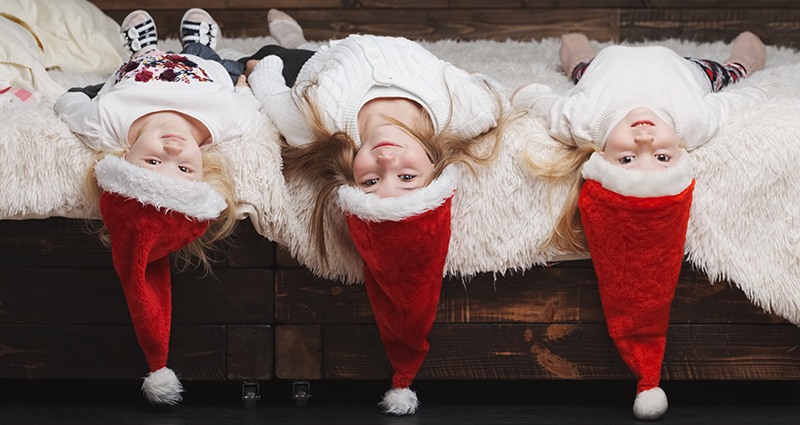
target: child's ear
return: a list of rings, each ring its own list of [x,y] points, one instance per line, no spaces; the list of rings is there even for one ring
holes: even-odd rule
[[[605,152],[604,151],[600,151],[598,152],[602,158],[603,157],[604,157]]]
[[[124,160],[125,160],[130,151],[130,149],[126,149],[121,153],[120,158]]]

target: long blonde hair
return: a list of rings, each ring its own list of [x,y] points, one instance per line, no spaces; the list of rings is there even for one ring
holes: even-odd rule
[[[229,236],[233,231],[237,223],[236,212],[236,198],[235,183],[222,154],[217,146],[213,144],[201,148],[203,159],[203,181],[225,197],[227,207],[218,218],[212,220],[208,228],[203,235],[180,250],[174,253],[173,257],[179,270],[202,267],[206,273],[211,273],[212,253],[216,250],[215,243]],[[121,156],[123,151],[110,153],[106,152],[96,152],[92,164],[86,174],[85,185],[93,203],[98,204],[103,191],[98,184],[93,165],[108,154]],[[110,235],[103,225],[98,231],[100,238],[107,247],[111,248]]]
[[[591,143],[576,147],[559,147],[556,161],[547,161],[540,158],[534,158],[526,151],[526,161],[530,166],[534,174],[552,184],[571,182],[570,189],[566,201],[560,211],[552,232],[545,241],[541,249],[551,246],[563,251],[586,252],[588,248],[583,230],[578,203],[580,193],[584,180],[581,174],[582,167],[594,152],[600,151],[600,147]],[[549,184],[548,192],[553,187]]]
[[[305,115],[312,134],[312,142],[303,145],[291,146],[282,138],[283,173],[285,178],[301,178],[312,187],[315,202],[311,223],[311,233],[316,241],[316,249],[322,264],[326,264],[325,229],[325,209],[335,193],[335,189],[342,185],[358,186],[353,171],[353,163],[358,150],[355,140],[345,131],[331,131],[326,128],[319,110],[311,101],[309,90],[313,83],[303,90],[301,98],[302,104],[297,106]],[[449,120],[440,133],[435,133],[432,124],[427,120],[421,120],[408,125],[388,117],[384,117],[419,142],[434,165],[433,177],[426,185],[441,174],[446,167],[457,162],[463,162],[473,171],[471,163],[486,165],[494,159],[498,152],[503,133],[510,122],[504,114],[500,94],[486,83],[487,90],[494,94],[499,113],[498,124],[494,127],[479,135],[467,138],[451,130]],[[490,145],[481,149],[486,138],[491,138]],[[452,117],[452,105],[449,116]]]

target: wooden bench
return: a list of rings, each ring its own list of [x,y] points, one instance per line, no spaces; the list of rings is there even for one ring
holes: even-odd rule
[[[173,321],[169,364],[186,380],[258,382],[269,380],[305,381],[326,379],[386,380],[388,385],[391,373],[363,285],[347,285],[313,276],[278,246],[257,234],[248,221],[242,221],[228,243],[213,276],[173,270]],[[0,221],[0,379],[139,379],[148,369],[132,327],[124,296],[108,251],[90,230],[91,224],[84,220],[53,218],[44,220]],[[431,350],[418,375],[418,380],[633,380],[606,331],[591,261],[585,259],[500,276],[480,275],[465,283],[458,279],[446,279],[431,336]],[[741,291],[725,283],[713,285],[687,264],[683,269],[674,302],[662,375],[665,380],[800,380],[800,328],[764,312],[749,302]]]

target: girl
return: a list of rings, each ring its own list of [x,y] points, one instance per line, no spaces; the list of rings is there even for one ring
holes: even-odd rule
[[[685,59],[662,47],[609,47],[593,58],[593,52],[585,35],[567,34],[562,38],[561,59],[563,68],[571,74],[576,86],[564,96],[555,96],[538,87],[522,87],[513,100],[516,105],[539,108],[550,125],[550,134],[568,147],[563,170],[559,164],[542,165],[531,159],[535,171],[544,177],[557,178],[580,173],[548,243],[554,243],[560,249],[590,251],[608,331],[621,357],[637,378],[637,393],[633,407],[634,416],[641,420],[656,420],[666,412],[668,404],[666,395],[659,385],[671,304],[681,269],[694,184],[691,159],[682,148],[693,149],[711,139],[728,118],[731,111],[744,108],[765,97],[757,87],[719,93],[723,88],[762,68],[765,62],[765,47],[755,35],[745,32],[736,39],[730,59],[724,66],[708,60]]]
[[[269,54],[256,65],[247,79],[286,142],[283,150],[284,174],[289,178],[300,178],[312,186],[317,199],[311,227],[321,259],[325,258],[324,229],[324,208],[334,197],[346,214],[350,236],[364,261],[365,284],[384,345],[394,371],[391,390],[387,392],[381,405],[387,413],[402,415],[415,413],[418,398],[409,387],[428,350],[427,338],[436,310],[450,237],[450,207],[455,185],[447,166],[459,161],[486,164],[493,156],[504,126],[502,90],[485,76],[470,73],[441,60],[416,43],[403,38],[354,35],[334,41],[314,52],[272,46]],[[270,11],[270,32],[278,41],[291,40],[290,48],[304,44],[301,27],[285,13]]]
[[[552,137],[563,143],[566,151],[556,164],[544,164],[539,159],[527,158],[538,175],[555,180],[575,178],[575,183],[548,243],[569,251],[585,251],[577,208],[578,195],[582,181],[578,174],[585,161],[597,150],[603,159],[624,167],[641,170],[662,170],[678,162],[683,149],[693,150],[712,138],[732,113],[745,108],[765,98],[764,92],[755,87],[720,91],[765,67],[765,46],[753,33],[745,32],[736,37],[730,57],[724,65],[708,60],[681,57],[672,51],[660,46],[633,47],[611,46],[602,50],[596,57],[588,39],[582,34],[563,35],[560,56],[562,67],[576,85],[563,95],[553,94],[549,87],[537,84],[520,87],[512,97],[513,106],[543,115]]]
[[[228,204],[234,203],[232,180],[224,170],[214,144],[237,137],[261,119],[259,103],[246,83],[243,64],[220,59],[213,50],[217,42],[219,30],[218,24],[205,10],[195,8],[187,11],[181,20],[182,54],[176,54],[159,51],[157,29],[152,18],[145,10],[132,11],[122,23],[120,37],[131,59],[101,85],[74,89],[60,97],[55,105],[56,112],[87,146],[97,151],[100,158],[110,154],[119,156],[130,164],[173,178],[191,181],[205,181],[227,197]],[[224,223],[213,239],[224,237],[236,222],[230,208],[219,222]],[[191,246],[188,250],[195,254],[202,254],[202,246]],[[204,266],[208,264],[204,256],[198,255]]]
[[[203,9],[189,9],[181,21],[183,53],[175,54],[156,50],[157,32],[152,16],[141,10],[131,12],[121,24],[121,40],[133,57],[102,85],[71,91],[60,97],[55,105],[56,111],[87,146],[97,151],[101,160],[97,162],[89,179],[98,196],[103,222],[110,240],[114,265],[123,287],[136,333],[151,370],[143,385],[145,395],[151,403],[174,404],[181,400],[181,385],[173,371],[166,367],[171,313],[169,254],[178,251],[178,256],[188,262],[195,257],[208,269],[206,249],[211,243],[230,234],[236,222],[233,181],[216,150],[218,143],[237,137],[261,119],[260,105],[241,74],[245,64],[220,60],[213,50],[218,33],[218,24]]]

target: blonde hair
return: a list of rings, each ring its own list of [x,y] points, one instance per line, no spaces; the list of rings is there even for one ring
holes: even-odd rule
[[[236,198],[235,183],[222,154],[216,144],[201,147],[203,159],[203,181],[222,195],[225,199],[227,207],[218,218],[212,220],[207,230],[198,238],[180,250],[174,253],[173,257],[179,270],[202,267],[206,273],[210,273],[212,260],[211,254],[215,249],[215,243],[229,236],[233,231],[237,222],[236,213]],[[87,172],[85,182],[87,190],[94,205],[98,205],[103,191],[98,184],[93,165],[108,154],[121,156],[123,151],[118,152],[96,152],[92,163]],[[111,248],[110,236],[106,227],[102,226],[98,231],[100,238],[107,247]]]
[[[526,151],[526,161],[532,169],[534,174],[552,184],[571,182],[570,190],[558,216],[552,232],[547,238],[541,249],[551,246],[563,251],[586,252],[588,248],[583,230],[578,203],[580,193],[584,180],[581,174],[582,167],[592,154],[601,150],[599,146],[590,143],[577,147],[558,147],[558,158],[554,161],[546,161],[540,158],[533,158]],[[549,184],[548,195],[552,187]]]
[[[312,142],[303,145],[295,146],[290,145],[282,138],[283,173],[286,178],[300,178],[310,185],[314,194],[315,203],[311,223],[311,234],[315,236],[317,250],[322,264],[326,264],[325,229],[325,209],[335,193],[335,189],[342,185],[358,186],[353,170],[353,163],[358,150],[355,140],[345,131],[337,131],[333,132],[326,128],[319,110],[311,103],[309,90],[314,84],[310,84],[302,91],[300,110],[304,113],[312,134]],[[497,154],[504,130],[510,122],[505,116],[500,96],[490,85],[484,83],[489,91],[495,95],[499,114],[498,122],[496,126],[479,135],[467,138],[450,130],[450,121],[447,122],[442,131],[436,134],[429,119],[417,121],[409,125],[388,117],[386,119],[419,142],[435,167],[430,181],[425,182],[426,186],[439,176],[446,167],[457,162],[464,162],[474,174],[471,163],[485,165],[492,161]],[[480,149],[488,136],[492,136],[490,145],[486,148]]]

